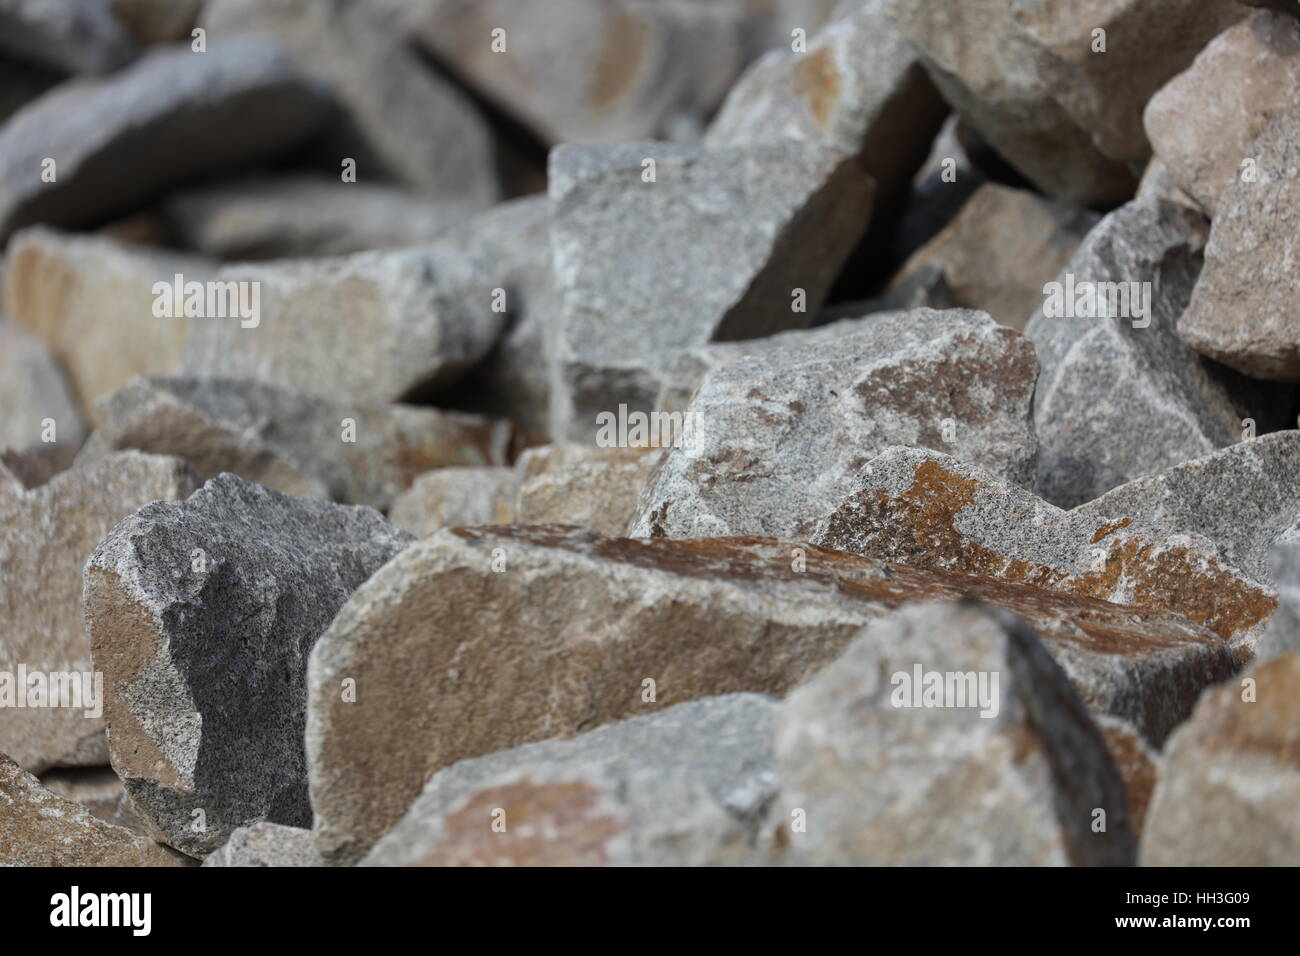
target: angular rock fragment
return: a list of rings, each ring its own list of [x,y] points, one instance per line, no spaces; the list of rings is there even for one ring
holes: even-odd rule
[[[680,351],[712,341],[756,337],[806,325],[818,308],[838,268],[866,226],[873,186],[857,160],[841,158],[825,147],[785,142],[705,151],[659,143],[635,143],[612,148],[565,146],[552,151],[550,163],[551,239],[560,311],[553,347],[552,434],[591,443],[597,414],[625,404],[632,410],[652,409],[666,370]],[[612,250],[622,257],[612,265]]]
[[[363,866],[561,865],[684,866],[751,862],[764,811],[778,790],[772,742],[777,708],[771,697],[737,693],[679,704],[663,711],[618,722],[568,740],[540,742],[460,762],[437,772],[399,823],[367,854]]]
[[[1290,293],[1300,269],[1294,264],[1296,204],[1300,197],[1300,110],[1299,106],[1275,117],[1249,149],[1256,166],[1251,180],[1231,181],[1220,194],[1205,254],[1205,264],[1177,328],[1180,339],[1195,350],[1252,377],[1285,382],[1300,382],[1300,313]],[[1300,62],[1300,28],[1297,24],[1297,56]]]
[[[86,225],[135,209],[150,198],[185,181],[265,158],[301,142],[327,116],[330,101],[321,89],[302,76],[279,49],[263,39],[250,38],[199,54],[186,47],[153,51],[111,77],[60,86],[21,110],[0,131],[0,242],[24,226],[39,222],[62,226]],[[45,181],[46,158],[55,160],[56,180]]]
[[[1044,287],[1044,304],[1025,326],[1042,368],[1034,401],[1034,418],[1041,450],[1036,492],[1060,507],[1070,507],[1090,500],[1127,481],[1158,472],[1240,440],[1246,419],[1254,419],[1261,433],[1279,425],[1279,412],[1289,403],[1225,370],[1208,363],[1178,340],[1174,327],[1189,299],[1200,268],[1205,232],[1203,220],[1187,208],[1164,202],[1132,202],[1109,214],[1094,228],[1056,281]]]
[[[1129,816],[1134,834],[1141,834],[1152,795],[1158,779],[1160,763],[1159,755],[1129,722],[1106,714],[1092,713],[1093,718],[1102,734],[1124,785]]]
[[[7,757],[0,753],[0,803],[5,809],[0,815],[0,866],[184,866],[193,864],[180,854],[128,829],[105,822],[84,807],[43,787],[40,781]]]
[[[1029,420],[1036,368],[1031,344],[977,311],[919,311],[883,315],[857,323],[857,330],[832,342],[815,329],[809,344],[730,361],[706,375],[686,413],[694,421],[694,441],[671,450],[641,501],[629,534],[639,537],[693,537],[743,534],[803,536],[853,490],[858,468],[889,444],[918,445],[948,450],[961,459],[977,463],[1013,484],[1029,484],[1033,472],[1035,445]]]
[[[178,273],[187,281],[206,281],[213,268],[204,260],[141,250],[106,238],[77,236],[34,227],[13,238],[7,251],[4,309],[15,324],[37,335],[66,370],[77,399],[89,418],[93,400],[122,386],[138,375],[175,373],[179,368],[190,320],[180,311],[160,316],[154,311],[158,300],[154,283],[173,285]],[[236,318],[211,320],[240,322]]]
[[[208,856],[201,865],[207,867],[301,867],[320,866],[321,862],[315,852],[310,830],[263,821],[235,829],[225,844]]]
[[[50,459],[55,468],[69,465],[85,437],[85,428],[79,407],[70,392],[63,374],[41,342],[24,330],[0,318],[0,450],[8,448]]]
[[[58,768],[47,771],[40,776],[40,784],[57,795],[82,806],[97,818],[114,824],[119,804],[125,795],[125,789],[120,779],[110,766],[99,767]]]
[[[420,538],[427,537],[445,527],[506,524],[514,520],[515,501],[519,480],[513,468],[483,466],[479,467],[445,467],[420,475],[408,489],[395,497],[388,516],[393,523]]]
[[[219,50],[243,33],[267,33],[283,44],[303,71],[327,87],[343,107],[344,119],[327,130],[320,151],[326,167],[336,174],[343,159],[355,159],[358,179],[389,178],[433,196],[455,197],[485,207],[499,198],[490,133],[470,100],[422,63],[400,38],[377,22],[367,4],[340,0],[279,0],[273,4],[255,0],[212,0],[204,8],[200,23],[208,32],[211,49]],[[483,37],[484,50],[491,39]]]
[[[81,579],[83,564],[100,540],[122,519],[152,500],[181,498],[193,491],[193,480],[179,459],[124,452],[83,468],[63,472],[29,491],[0,491],[0,622],[0,675],[0,694],[12,695],[12,703],[0,707],[0,748],[25,769],[38,773],[58,766],[101,766],[109,762],[104,737],[102,686],[96,684],[89,640],[84,630]],[[32,706],[42,700],[52,703],[57,683],[60,706]],[[27,674],[27,688],[20,684],[19,667]]]
[[[1143,122],[1157,157],[1163,162],[1172,181],[1189,194],[1212,219],[1217,216],[1221,194],[1240,177],[1247,159],[1263,162],[1270,157],[1252,145],[1267,125],[1279,115],[1300,106],[1300,26],[1293,15],[1262,9],[1227,29],[1206,45],[1188,68],[1169,81],[1148,101]]]
[[[421,390],[449,386],[492,349],[506,317],[493,309],[493,295],[480,260],[461,252],[450,242],[428,246],[318,260],[297,260],[231,265],[220,270],[217,281],[243,283],[258,290],[259,314],[252,319],[204,319],[191,322],[181,367],[187,375],[249,379],[346,401],[377,404],[402,400]]]
[[[56,3],[27,0],[0,0],[0,53],[31,64],[65,73],[108,72],[126,64],[136,53],[135,46],[123,23],[117,18],[109,0],[81,0],[71,3]]]
[[[655,447],[593,448],[569,444],[560,444],[531,449],[522,454],[517,466],[520,480],[514,520],[520,523],[537,524],[567,524],[588,527],[603,535],[620,537],[636,513],[639,496],[667,450]]]
[[[980,187],[945,229],[910,257],[890,285],[896,289],[911,280],[919,270],[932,266],[940,268],[956,307],[987,311],[997,322],[1020,331],[1042,302],[1042,287],[1060,273],[1098,218],[1093,214],[1045,200],[1031,192],[990,183]]]
[[[1264,661],[1295,651],[1300,651],[1300,536],[1294,531],[1282,537],[1274,547],[1270,556],[1272,578],[1277,588],[1279,605],[1258,645],[1257,658]]]
[[[1179,616],[976,577],[884,563],[793,541],[735,538],[686,541],[603,539],[585,530],[543,526],[447,529],[399,554],[355,593],[311,652],[307,736],[315,839],[330,863],[353,862],[401,818],[433,772],[461,760],[545,739],[569,737],[603,724],[702,697],[739,692],[784,694],[834,659],[863,626],[906,603],[969,597],[1008,609],[1032,623],[1091,707],[1136,723],[1165,720],[1168,696],[1193,692],[1232,673],[1237,663],[1219,636]]]
[[[436,201],[394,186],[362,182],[346,183],[317,176],[288,176],[281,178],[255,178],[186,192],[169,199],[166,210],[168,221],[180,243],[204,255],[221,259],[266,259],[325,256],[425,244],[471,217],[478,205],[460,196]]]
[[[1168,745],[1143,834],[1142,863],[1148,866],[1263,866],[1294,865],[1300,852],[1300,654],[1292,653],[1269,662],[1206,693],[1191,718],[1173,736]]]
[[[810,540],[821,546],[907,564],[1024,583],[1125,605],[1137,605],[1186,616],[1247,653],[1278,603],[1273,590],[1223,559],[1213,542],[1178,524],[1154,528],[1113,506],[1064,512],[1029,492],[998,481],[983,470],[927,450],[896,447],[872,459],[856,477],[861,489],[852,494],[821,524]],[[1192,697],[1164,703],[1168,714],[1153,713],[1154,720],[1166,720],[1176,711],[1188,712],[1200,688],[1194,684],[1182,689]],[[1150,731],[1158,741],[1170,728]]]
[[[791,862],[821,864],[922,865],[1132,865],[1137,852],[1123,784],[1100,731],[1032,629],[1012,616],[969,605],[920,604],[874,624],[831,665],[790,696],[778,719],[776,750],[783,790],[772,806],[779,842]],[[1098,810],[1105,813],[1105,830],[1095,831]],[[807,829],[790,826],[799,813]]]
[[[303,750],[305,664],[312,646],[351,592],[412,539],[369,509],[287,497],[230,475],[220,475],[182,503],[161,502],[145,507],[118,525],[89,558],[85,571],[86,621],[97,669],[104,673],[105,706],[113,764],[154,837],[196,857],[219,848],[237,827],[262,820],[302,827],[311,824]]]
[[[453,466],[504,465],[510,455],[512,435],[509,425],[466,414],[404,405],[351,405],[255,382],[212,378],[150,378],[140,378],[96,403],[99,426],[77,460],[90,461],[124,448],[183,457],[202,481],[226,471],[283,493],[305,497],[322,497],[384,509],[419,476],[431,469]]]

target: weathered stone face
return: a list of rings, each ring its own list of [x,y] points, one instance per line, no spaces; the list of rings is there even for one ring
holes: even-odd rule
[[[516,467],[519,479],[514,520],[522,524],[568,524],[590,528],[603,535],[620,536],[636,514],[639,497],[668,450],[656,447],[593,448],[572,444],[554,444],[524,451]]]
[[[420,538],[427,537],[445,527],[476,525],[507,524],[513,520],[519,480],[513,468],[485,466],[481,467],[447,467],[424,473],[415,480],[408,489],[395,497],[388,516],[393,523]]]

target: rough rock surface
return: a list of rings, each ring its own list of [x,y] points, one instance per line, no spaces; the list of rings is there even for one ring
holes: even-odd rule
[[[54,3],[29,0],[0,0],[0,53],[32,64],[65,73],[108,72],[126,64],[136,53],[135,45],[124,24],[117,18],[109,0],[81,0],[75,3]]]
[[[1100,731],[1032,629],[1013,617],[970,605],[920,604],[872,625],[840,658],[791,695],[779,717],[775,746],[783,789],[772,808],[789,861],[808,864],[927,865],[1132,865],[1137,852],[1123,784]],[[913,680],[929,673],[971,675],[969,690],[924,707],[920,687],[906,688],[897,675]],[[806,816],[806,832],[791,826],[792,814],[800,811]],[[1105,832],[1093,831],[1094,814],[1105,811]]]
[[[152,500],[181,498],[193,491],[193,480],[179,459],[124,452],[83,468],[72,469],[31,490],[0,490],[0,622],[0,671],[16,679],[18,666],[47,675],[92,672],[90,643],[83,627],[81,568],[99,541],[123,518]],[[108,763],[103,717],[85,715],[103,707],[4,707],[0,707],[0,749],[26,769],[36,773],[55,766],[99,766]],[[83,695],[96,693],[92,683],[80,682]]]
[[[1142,843],[1142,864],[1152,866],[1260,866],[1293,865],[1300,854],[1300,654],[1294,653],[1270,661],[1206,694],[1191,717],[1170,739],[1148,815]]]
[[[429,470],[450,466],[505,465],[511,450],[512,434],[508,424],[461,413],[404,405],[350,405],[254,382],[211,378],[140,378],[96,403],[98,426],[77,461],[93,460],[124,448],[182,457],[203,481],[226,471],[286,494],[326,498],[384,509],[419,476]]]
[[[132,209],[169,188],[192,179],[266,157],[300,143],[328,115],[329,98],[299,72],[278,48],[263,39],[250,38],[199,54],[186,47],[152,51],[124,69],[105,78],[62,85],[22,109],[0,131],[0,242],[22,227],[37,222],[68,226],[89,224]],[[57,181],[43,182],[41,175],[43,159],[55,158]]]
[[[0,753],[0,805],[5,809],[0,815],[0,866],[95,866],[118,867],[151,866],[185,866],[193,863],[180,854],[124,827],[116,826],[97,818],[86,808],[43,787],[40,781],[4,755]]]
[[[595,416],[625,403],[633,410],[652,410],[668,366],[682,350],[716,340],[756,337],[807,324],[814,316],[836,272],[867,224],[873,186],[860,164],[821,146],[783,142],[707,151],[661,143],[634,143],[612,148],[562,146],[550,157],[551,239],[560,312],[553,342],[552,433],[557,437],[591,442]],[[654,160],[654,182],[644,182],[646,160]],[[611,267],[610,252],[620,253],[619,265]],[[805,312],[796,311],[802,289]]]
[[[1100,729],[1124,784],[1130,820],[1134,834],[1141,834],[1152,795],[1158,779],[1160,767],[1160,755],[1128,721],[1105,714],[1098,714],[1094,712],[1092,716]]]
[[[743,534],[803,536],[853,490],[859,467],[888,445],[922,445],[947,450],[1017,485],[1032,480],[1035,444],[1029,419],[1036,371],[1032,345],[979,312],[919,310],[864,319],[853,333],[832,341],[814,329],[809,345],[784,347],[779,354],[757,354],[721,365],[705,377],[687,411],[697,423],[694,442],[671,450],[641,501],[629,534],[641,537],[692,537]]]
[[[1293,532],[1280,540],[1273,549],[1270,558],[1272,577],[1278,592],[1279,605],[1258,645],[1257,656],[1262,662],[1300,649],[1300,536]]]
[[[235,829],[225,844],[206,858],[202,865],[214,867],[305,867],[322,865],[315,851],[310,830],[263,821]]]
[[[62,372],[40,340],[21,328],[0,318],[0,451],[6,448],[50,458],[55,466],[67,466],[84,440],[86,432],[80,409],[69,389]],[[43,437],[48,419],[54,423],[53,442],[46,442]]]
[[[223,844],[235,828],[261,820],[303,827],[311,823],[303,749],[306,662],[313,644],[354,589],[412,540],[371,509],[291,498],[227,474],[211,480],[185,502],[161,502],[145,507],[117,526],[92,554],[85,568],[86,619],[96,668],[104,673],[110,753],[134,804],[156,838],[192,855],[204,856]]]
[[[125,794],[125,789],[120,779],[110,766],[95,767],[55,768],[40,774],[40,784],[59,796],[79,804],[98,818],[114,824],[118,807]]]
[[[514,509],[519,480],[514,468],[484,466],[480,467],[445,467],[419,475],[407,490],[397,495],[388,514],[390,521],[418,537],[427,537],[444,527],[507,524],[514,520]]]
[[[549,525],[445,530],[399,554],[353,595],[312,651],[306,736],[316,845],[330,862],[354,862],[401,818],[433,773],[460,760],[544,739],[569,737],[606,723],[702,697],[738,692],[783,694],[832,661],[863,626],[905,603],[970,597],[1011,610],[1032,623],[1090,705],[1100,711],[1136,721],[1152,687],[1199,682],[1200,688],[1230,673],[1236,664],[1220,637],[1184,618],[990,579],[894,565],[793,541],[741,538],[684,541],[603,539],[588,531]]]
[[[614,723],[569,740],[540,742],[454,764],[434,774],[406,815],[369,853],[363,866],[421,865],[623,865],[677,866],[750,862],[764,811],[777,790],[772,741],[777,708],[771,697],[737,693],[679,704],[663,711]]]
[[[641,493],[666,451],[655,447],[595,448],[570,444],[560,444],[531,449],[522,454],[517,465],[520,480],[514,520],[520,523],[537,524],[567,524],[588,527],[606,536],[621,536],[634,516]]]

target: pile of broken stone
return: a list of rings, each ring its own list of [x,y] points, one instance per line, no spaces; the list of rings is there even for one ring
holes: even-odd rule
[[[4,243],[0,395],[0,865],[901,864],[1294,864],[1300,861],[1300,336],[1293,233],[1300,209],[1300,21],[1286,3],[1168,0],[1060,4],[1027,0],[179,0],[109,0],[62,5],[0,0],[0,243]],[[212,290],[253,291],[214,315]]]

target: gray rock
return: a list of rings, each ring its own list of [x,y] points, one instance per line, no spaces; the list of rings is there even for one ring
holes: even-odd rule
[[[656,447],[594,448],[566,443],[530,449],[521,454],[516,466],[519,482],[514,521],[530,524],[564,524],[588,527],[606,536],[621,536],[636,513],[639,498],[666,451]]]
[[[63,226],[86,225],[133,209],[162,192],[183,182],[267,157],[300,143],[326,118],[330,103],[324,91],[304,77],[277,47],[263,39],[249,38],[198,54],[188,48],[156,50],[109,77],[62,85],[23,108],[0,131],[0,241],[19,228],[39,222]],[[56,182],[42,181],[43,161],[55,159]]]
[[[1299,106],[1274,118],[1248,150],[1256,164],[1254,177],[1231,182],[1220,192],[1205,254],[1205,264],[1177,328],[1179,337],[1192,348],[1253,378],[1300,383],[1300,314],[1289,293],[1300,271],[1292,260],[1298,248],[1293,234],[1296,203],[1300,196],[1300,110]],[[1300,32],[1298,28],[1296,59],[1300,62]]]
[[[777,354],[757,354],[721,365],[705,377],[687,411],[694,424],[694,440],[671,450],[641,501],[628,534],[639,537],[692,537],[742,534],[803,536],[855,489],[855,475],[863,464],[888,445],[920,445],[948,450],[1014,484],[1028,484],[1033,474],[1035,446],[1030,420],[1036,366],[1029,342],[978,312],[918,310],[866,319],[851,333],[833,341],[816,329],[807,345],[790,343]]]
[[[408,489],[395,497],[388,515],[390,521],[420,538],[428,537],[444,527],[503,524],[514,521],[514,508],[519,479],[513,468],[486,467],[445,467],[420,475]]]
[[[36,707],[0,706],[0,749],[25,769],[38,773],[55,766],[105,766],[109,757],[104,738],[104,700],[95,688],[90,643],[84,629],[81,578],[84,561],[115,524],[151,500],[181,498],[193,491],[193,480],[180,460],[131,452],[58,474],[46,483],[26,491],[6,481],[0,493],[0,619],[6,623],[0,633],[0,670],[12,692],[21,665],[30,677],[39,671],[47,687],[55,675],[91,675],[70,683],[59,677],[60,686],[74,695],[81,691],[80,706]]]
[[[0,52],[19,60],[65,73],[106,72],[122,67],[136,54],[136,48],[128,31],[115,15],[109,0],[79,0],[69,3],[50,2],[46,0],[0,0]]]
[[[452,85],[423,65],[398,34],[388,31],[365,4],[345,0],[209,0],[199,22],[207,30],[210,50],[219,50],[243,33],[266,32],[284,45],[304,71],[329,88],[343,108],[342,122],[332,125],[320,147],[321,159],[336,176],[345,157],[355,159],[358,179],[389,178],[433,196],[452,197],[484,207],[499,199],[490,133],[472,103]]]
[[[208,378],[140,378],[96,403],[98,427],[77,460],[91,461],[125,448],[183,457],[202,481],[226,471],[289,495],[330,498],[343,503],[368,505],[382,511],[424,471],[450,466],[504,465],[510,455],[512,434],[509,424],[460,413],[403,405],[352,405],[249,381]]]
[[[777,708],[771,698],[748,693],[698,700],[605,726],[569,740],[540,742],[454,764],[434,774],[408,812],[363,860],[364,866],[535,865],[693,866],[751,861],[764,812],[777,790],[772,740]]]
[[[1101,733],[1030,626],[1012,616],[971,605],[920,604],[874,624],[831,665],[791,695],[779,717],[775,748],[784,789],[771,808],[789,861],[804,864],[935,865],[1132,865],[1137,852],[1124,787]],[[929,697],[931,675],[939,675],[939,695]],[[1098,810],[1104,812],[1105,830],[1094,831]],[[948,674],[963,681],[944,692]],[[807,829],[791,825],[801,815]]]
[[[353,590],[413,539],[370,509],[292,498],[223,474],[181,503],[154,503],[119,524],[92,554],[85,568],[86,621],[96,668],[105,676],[105,707],[113,764],[154,837],[194,856],[205,856],[226,842],[234,828],[262,820],[305,828],[311,821],[303,746],[306,664],[312,646]]]
[[[84,440],[86,431],[79,409],[58,366],[40,341],[22,329],[0,318],[0,450],[6,448],[50,458],[56,467],[69,465]],[[47,432],[47,422],[53,422],[54,432]],[[46,442],[43,437],[53,437],[53,442]]]
[[[206,867],[301,867],[320,866],[321,862],[315,852],[310,830],[262,821],[235,829],[225,844],[206,858],[202,865]]]
[[[1095,498],[1122,483],[1169,468],[1240,440],[1246,418],[1256,419],[1260,433],[1278,425],[1278,413],[1287,403],[1207,362],[1180,341],[1174,329],[1199,274],[1205,234],[1204,220],[1187,208],[1169,203],[1132,202],[1109,214],[1093,229],[1051,289],[1046,286],[1043,306],[1025,327],[1042,369],[1034,402],[1034,417],[1041,449],[1037,493],[1058,506],[1070,507]],[[1086,293],[1096,293],[1096,308],[1091,308]],[[1110,297],[1109,292],[1128,293],[1126,310],[1124,297]]]
[[[1300,650],[1300,537],[1294,530],[1275,545],[1270,555],[1270,565],[1273,580],[1278,592],[1278,606],[1258,644],[1257,659],[1264,661]]]
[[[627,404],[632,410],[652,410],[668,367],[680,351],[712,341],[757,337],[806,325],[817,310],[838,269],[866,226],[873,186],[857,160],[841,158],[825,147],[788,142],[705,151],[659,143],[635,143],[613,148],[565,146],[552,151],[550,164],[551,236],[560,312],[553,346],[552,435],[591,443],[596,414]],[[646,160],[654,161],[655,182],[642,181]]]
[[[312,651],[306,736],[316,845],[331,863],[354,862],[401,819],[433,773],[458,761],[542,740],[570,737],[599,726],[694,699],[738,692],[784,694],[831,662],[863,626],[906,603],[969,597],[1011,610],[1031,623],[1070,671],[1097,686],[1093,672],[1118,676],[1093,706],[1121,717],[1134,711],[1136,694],[1150,682],[1139,674],[1143,664],[1177,678],[1182,660],[1228,653],[1219,637],[1182,617],[994,580],[881,562],[797,542],[750,538],[692,540],[604,539],[579,528],[516,526],[444,530],[402,552],[356,591]]]

